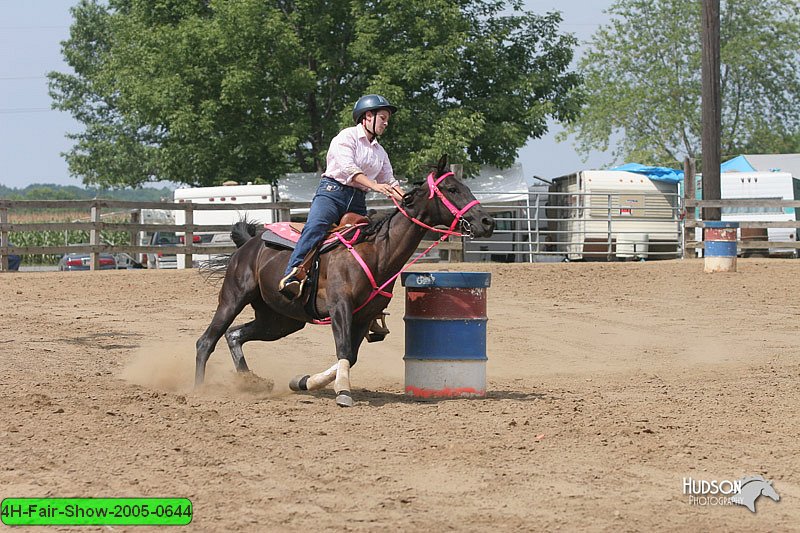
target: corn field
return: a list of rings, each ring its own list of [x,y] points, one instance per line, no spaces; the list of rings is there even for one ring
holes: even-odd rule
[[[89,230],[73,230],[57,231],[41,231],[9,232],[9,240],[16,246],[59,246],[89,243]],[[72,211],[60,209],[37,210],[14,212],[9,214],[9,223],[15,224],[32,223],[80,222],[89,222],[89,217],[85,211]],[[26,254],[22,256],[22,265],[53,265],[58,264],[61,254]],[[129,244],[130,237],[127,232],[121,232],[101,231],[101,242],[114,245]],[[125,213],[109,213],[102,216],[104,222],[129,222],[129,215]]]

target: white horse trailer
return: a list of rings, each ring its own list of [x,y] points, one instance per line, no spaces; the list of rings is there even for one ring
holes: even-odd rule
[[[604,171],[593,170],[579,172],[554,179],[551,187],[547,217],[552,241],[557,251],[571,260],[611,260],[673,258],[680,254],[680,219],[678,211],[678,184],[670,181],[655,180],[641,174],[624,171]]]
[[[800,180],[794,178],[790,172],[723,172],[720,176],[720,190],[722,199],[761,199],[784,200],[800,200]],[[723,207],[722,212],[722,221],[797,221],[797,209],[793,208],[769,207],[745,207],[727,208]],[[797,240],[796,228],[767,228],[765,237],[770,241],[783,242]],[[769,254],[795,254],[795,249],[769,248]],[[741,235],[745,240],[747,236]]]
[[[225,185],[221,186],[175,189],[174,194],[174,202],[186,202],[221,205],[271,203],[275,201],[275,191],[272,185],[249,185]],[[193,223],[200,226],[225,225],[230,226],[246,217],[249,222],[270,223],[277,221],[277,215],[271,207],[262,209],[246,209],[193,210]],[[198,246],[233,245],[229,231],[210,230],[194,232],[193,243]],[[186,224],[186,214],[184,210],[175,210],[175,220],[177,225]],[[193,254],[193,264],[208,259],[214,254]],[[178,268],[186,268],[185,254],[178,254],[177,262]],[[178,232],[179,237],[183,237],[182,233]]]

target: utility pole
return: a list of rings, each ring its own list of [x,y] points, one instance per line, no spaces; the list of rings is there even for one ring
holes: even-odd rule
[[[720,139],[721,121],[720,74],[720,0],[702,0],[702,149],[702,179],[704,200],[721,200],[720,175],[720,162],[721,143]],[[703,220],[721,221],[721,208],[704,208],[702,216]]]

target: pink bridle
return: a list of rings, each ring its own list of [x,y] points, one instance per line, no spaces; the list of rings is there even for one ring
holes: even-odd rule
[[[416,224],[429,230],[444,234],[445,237],[454,236],[461,237],[464,235],[454,231],[455,227],[461,221],[464,214],[473,207],[481,203],[476,199],[470,202],[459,210],[454,204],[447,199],[441,191],[438,186],[443,180],[455,174],[452,172],[447,172],[441,175],[438,179],[434,179],[434,173],[432,172],[426,177],[430,191],[428,199],[432,199],[434,195],[438,196],[445,207],[453,214],[454,218],[453,222],[448,230],[444,230],[432,227],[417,219],[409,215],[393,197],[392,199],[395,205],[404,216]]]
[[[420,259],[428,254],[430,250],[451,236],[464,236],[454,230],[457,224],[461,221],[464,214],[473,207],[481,203],[476,199],[470,202],[460,210],[445,197],[438,186],[445,178],[452,176],[453,172],[444,173],[438,179],[434,179],[434,175],[432,171],[427,178],[430,191],[428,199],[433,199],[434,193],[454,216],[453,222],[448,230],[444,230],[432,227],[409,215],[393,197],[393,201],[400,212],[407,218],[416,224],[429,230],[443,234],[439,239],[435,241],[425,250],[419,254],[399,271],[382,284],[378,286],[369,267],[351,244],[357,240],[358,233],[349,241],[338,232],[335,234],[341,243],[345,245],[362,268],[371,284],[373,289],[366,301],[352,311],[354,315],[379,295],[389,298],[393,297],[393,293],[383,290],[403,272]],[[328,318],[312,321],[317,324],[330,324],[332,319]]]

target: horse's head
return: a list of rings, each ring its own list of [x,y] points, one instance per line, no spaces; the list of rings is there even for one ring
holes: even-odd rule
[[[463,234],[472,237],[490,237],[494,230],[495,221],[482,207],[470,190],[464,183],[454,177],[452,172],[447,171],[447,156],[442,156],[435,171],[430,173],[425,183],[407,195],[404,205],[413,205],[420,221],[431,226],[448,226],[450,232],[458,231]]]

